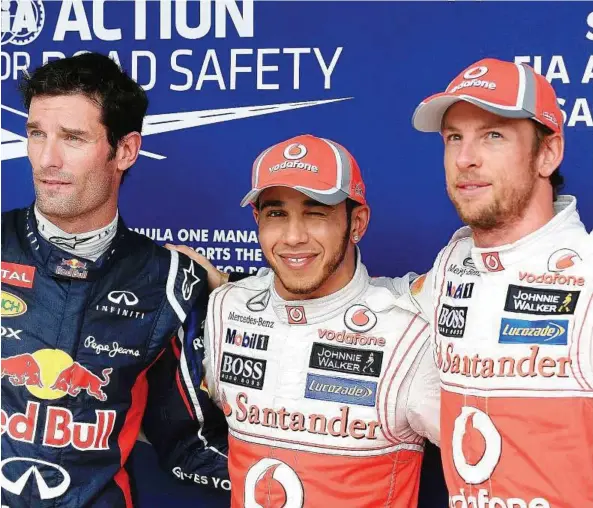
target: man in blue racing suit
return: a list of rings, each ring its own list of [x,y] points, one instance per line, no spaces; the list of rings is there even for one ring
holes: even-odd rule
[[[14,507],[132,507],[134,487],[126,463],[142,426],[165,468],[201,477],[206,485],[229,489],[226,454],[228,434],[223,416],[201,388],[201,336],[207,301],[206,274],[202,268],[182,254],[159,247],[150,240],[127,229],[118,212],[118,190],[127,171],[135,162],[142,142],[140,133],[148,102],[144,91],[108,57],[90,53],[45,64],[23,80],[22,88],[27,118],[28,155],[32,166],[36,200],[29,208],[2,213],[2,323],[1,384],[2,388],[0,481],[3,505]],[[179,344],[183,338],[192,337],[196,349],[189,362],[181,355]]]

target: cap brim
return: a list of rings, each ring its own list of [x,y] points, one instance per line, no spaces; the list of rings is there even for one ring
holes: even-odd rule
[[[241,208],[256,202],[261,192],[268,188],[277,187],[281,187],[292,188],[321,203],[331,206],[337,205],[349,197],[348,194],[341,190],[336,190],[326,193],[313,190],[305,187],[279,184],[273,184],[257,189],[253,189],[245,196],[241,202]]]
[[[468,95],[436,94],[423,101],[416,109],[412,118],[412,123],[415,128],[422,132],[440,132],[442,127],[442,121],[445,114],[449,107],[460,101],[464,101],[497,115],[510,118],[533,118],[532,114],[524,110],[520,110],[496,105]]]

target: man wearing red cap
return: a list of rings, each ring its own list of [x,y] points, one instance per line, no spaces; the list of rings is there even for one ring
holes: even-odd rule
[[[429,329],[405,291],[399,295],[371,281],[356,246],[366,231],[371,213],[365,199],[365,187],[356,161],[344,147],[330,140],[304,135],[278,144],[264,151],[253,164],[252,188],[241,204],[253,206],[261,247],[271,270],[263,270],[256,276],[223,286],[211,293],[205,337],[207,383],[210,394],[226,414],[229,427],[229,468],[232,486],[232,506],[239,507],[415,507],[417,503],[424,437],[438,443],[439,392],[437,371],[429,343]]]
[[[557,187],[563,182],[558,169],[563,156],[562,116],[552,86],[529,66],[485,58],[469,67],[452,81],[445,92],[428,97],[415,111],[412,124],[420,131],[441,133],[445,144],[444,157],[448,193],[466,227],[458,231],[439,255],[430,273],[414,282],[411,290],[431,321],[442,385],[441,450],[451,507],[593,507],[593,242],[579,219],[574,196],[557,196]]]

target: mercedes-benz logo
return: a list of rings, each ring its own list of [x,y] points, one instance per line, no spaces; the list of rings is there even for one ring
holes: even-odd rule
[[[270,292],[268,288],[253,297],[247,301],[246,305],[249,310],[253,312],[260,312],[266,309],[270,298]]]
[[[139,299],[137,297],[133,292],[127,291],[113,291],[108,294],[108,299],[113,303],[117,304],[121,304],[122,299],[126,305],[130,306],[134,306],[139,303]]]
[[[9,492],[16,495],[20,495],[33,474],[39,495],[42,500],[52,499],[63,495],[69,487],[71,480],[69,474],[65,469],[58,465],[38,459],[15,457],[3,460],[0,464],[0,486]],[[51,477],[55,479],[55,471],[59,472],[63,479],[58,485],[53,486],[49,486],[46,482],[37,465],[32,465],[16,480],[10,480],[4,475],[5,466],[14,462],[22,462],[43,465],[42,470],[53,469]]]

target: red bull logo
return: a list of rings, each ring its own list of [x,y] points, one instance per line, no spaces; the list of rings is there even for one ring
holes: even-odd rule
[[[81,390],[85,390],[88,394],[104,402],[107,398],[106,394],[102,391],[102,387],[109,384],[109,376],[113,369],[111,368],[104,369],[102,372],[103,380],[77,362],[74,362],[71,366],[61,372],[55,382],[51,387],[52,390],[58,390],[67,392],[70,396],[77,396]]]
[[[71,259],[67,260],[62,260],[62,265],[67,266],[74,269],[86,269],[87,265],[83,262],[79,260],[75,259]]]
[[[24,386],[22,385],[43,387],[40,377],[40,369],[38,363],[31,354],[26,353],[6,358],[0,358],[1,374],[0,378],[7,376],[10,383],[14,386]]]
[[[87,267],[87,263],[74,258],[70,259],[63,259],[60,265],[56,267],[55,272],[56,274],[71,278],[86,279],[88,275]]]
[[[95,422],[75,422],[72,413],[66,408],[50,406],[46,408],[45,427],[38,426],[38,420],[41,409],[38,402],[28,401],[25,413],[15,413],[9,416],[4,410],[0,410],[0,434],[6,434],[14,440],[29,443],[35,443],[35,434],[38,428],[43,432],[43,445],[60,448],[70,446],[82,451],[109,450],[109,439],[114,428],[116,417],[116,410],[95,410],[96,418]]]
[[[60,350],[42,349],[31,354],[27,353],[1,359],[1,378],[7,376],[9,382],[14,386],[25,386],[32,395],[45,400],[54,400],[67,395],[75,397],[82,392],[103,402],[108,398],[102,388],[109,384],[112,368],[103,369],[100,377],[78,362],[74,362],[68,354]]]

